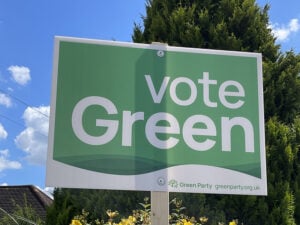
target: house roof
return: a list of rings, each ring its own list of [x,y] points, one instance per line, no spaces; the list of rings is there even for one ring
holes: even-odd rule
[[[39,218],[45,219],[46,217],[46,208],[52,204],[53,200],[49,195],[45,194],[42,190],[35,186],[31,185],[23,185],[19,186],[0,186],[0,207],[4,210],[9,213],[13,213],[15,209],[16,204],[20,205],[21,207],[25,205],[25,200],[27,201],[27,205],[34,209],[36,213],[41,217]],[[1,218],[1,214],[0,212],[0,216]]]

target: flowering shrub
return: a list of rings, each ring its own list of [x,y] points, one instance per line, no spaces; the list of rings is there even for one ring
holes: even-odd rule
[[[123,218],[118,222],[115,221],[117,216],[119,215],[118,211],[107,210],[106,213],[108,217],[107,221],[96,219],[98,220],[92,221],[88,221],[88,217],[89,213],[83,209],[81,214],[74,217],[69,225],[151,225],[150,216],[151,218],[151,205],[147,202],[149,202],[149,198],[145,198],[143,203],[139,203],[142,207],[142,209],[133,210],[131,215],[126,218]],[[208,221],[208,217],[200,217],[198,220],[194,217],[189,217],[181,212],[186,208],[182,206],[182,201],[180,200],[174,199],[170,202],[176,207],[169,216],[169,220],[170,224],[168,225],[205,225]],[[232,220],[228,225],[238,225],[238,220]],[[219,222],[218,225],[226,225],[223,223]]]

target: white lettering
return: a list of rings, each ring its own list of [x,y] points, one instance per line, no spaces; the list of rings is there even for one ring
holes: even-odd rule
[[[191,79],[184,77],[179,77],[175,79],[174,79],[171,84],[170,87],[170,95],[173,101],[177,104],[183,106],[191,105],[195,100],[197,96],[197,88],[193,81]],[[188,85],[190,89],[190,96],[188,99],[184,100],[179,99],[176,93],[176,88],[178,84],[183,83],[184,83]]]
[[[234,103],[231,103],[226,100],[226,96],[243,97],[245,97],[245,92],[243,86],[238,82],[230,80],[231,81],[226,81],[223,83],[221,85],[219,89],[219,98],[222,104],[226,107],[232,109],[236,109],[241,107],[244,103],[244,101],[240,100],[240,99]],[[238,92],[226,91],[227,86],[228,88],[229,86],[233,86],[237,88]]]
[[[146,112],[133,112],[124,110],[122,116],[122,122],[121,137],[122,146],[133,146],[134,126],[137,121],[144,121],[145,131],[145,137],[152,146],[161,149],[169,149],[175,147],[181,139],[177,136],[182,132],[182,138],[185,143],[190,149],[198,151],[207,151],[213,148],[216,143],[217,130],[214,122],[209,116],[197,114],[191,115],[183,122],[182,131],[178,121],[174,115],[167,112],[159,112],[149,116]],[[108,115],[118,114],[116,106],[108,98],[97,96],[91,96],[81,99],[75,106],[72,115],[72,127],[76,136],[84,143],[92,145],[101,145],[106,144],[114,139],[119,129],[119,120],[95,119],[95,126],[107,128],[101,135],[93,135],[87,132],[87,127],[84,127],[83,118],[86,109],[93,105],[102,107]],[[188,106],[194,103],[197,97],[197,83],[187,77],[177,77],[172,82],[170,77],[165,76],[157,90],[155,87],[151,75],[144,75],[149,90],[154,104],[160,104],[165,95],[169,82],[170,86],[169,91],[170,97],[174,103],[180,106]],[[233,127],[239,126],[244,130],[245,144],[245,152],[254,153],[254,132],[252,123],[247,118],[241,117],[236,117],[229,119],[229,117],[221,117],[221,150],[229,153],[232,149],[232,131]],[[232,80],[226,80],[220,86],[218,92],[219,101],[225,107],[229,109],[237,109],[243,106],[244,102],[245,92],[244,88],[239,82]],[[203,103],[208,107],[218,108],[218,103],[210,99],[212,87],[217,85],[217,80],[210,79],[208,72],[203,72],[203,77],[197,80],[199,84],[203,84]],[[183,100],[178,89],[178,85],[184,85],[187,89],[188,96]],[[149,119],[144,119],[146,114]]]
[[[160,113],[153,114],[148,120],[146,123],[145,130],[146,136],[149,142],[154,146],[160,149],[169,149],[175,146],[179,141],[177,138],[171,137],[167,138],[166,140],[162,140],[158,138],[156,134],[158,133],[167,134],[179,134],[180,132],[180,128],[177,119],[172,115],[173,114],[160,112]],[[169,127],[165,126],[160,126],[156,124],[160,121],[166,121],[168,122],[170,126]]]
[[[198,83],[201,84],[203,84],[203,99],[206,106],[211,107],[217,107],[217,103],[215,102],[210,101],[209,95],[210,97],[209,86],[211,84],[215,85],[217,84],[217,80],[209,80],[209,73],[207,72],[203,72],[203,79],[198,79]]]
[[[170,77],[164,77],[163,81],[162,82],[161,87],[159,89],[158,93],[156,93],[153,82],[150,75],[145,75],[146,81],[151,94],[152,98],[155,104],[156,103],[160,103],[165,92],[169,81],[170,79]]]
[[[131,112],[129,111],[123,111],[123,115],[122,132],[122,145],[125,146],[132,146],[132,127],[135,122],[139,120],[144,120],[144,113],[142,112],[138,112],[131,114]]]
[[[222,117],[222,122],[221,126],[222,130],[222,151],[231,151],[231,129],[235,126],[240,126],[242,127],[244,131],[245,143],[245,152],[254,152],[254,132],[253,127],[251,123],[248,119],[241,117],[235,117],[231,119],[227,117]]]
[[[106,133],[100,136],[93,136],[87,133],[84,128],[82,119],[84,111],[91,105],[98,105],[104,108],[108,114],[117,114],[117,110],[114,104],[109,100],[103,97],[95,96],[92,96],[81,99],[74,108],[72,115],[72,127],[75,134],[81,141],[87,144],[94,145],[102,145],[107,143],[111,141],[115,136],[118,130],[118,121],[97,119],[95,125],[99,127],[107,127]]]
[[[208,116],[200,115],[193,115],[186,120],[183,126],[183,138],[187,145],[194,150],[201,151],[206,151],[210,149],[215,145],[215,141],[207,138],[205,141],[201,142],[196,141],[193,136],[195,135],[208,136],[216,136],[216,128],[214,123]],[[206,128],[194,128],[195,123],[199,123],[204,124]]]

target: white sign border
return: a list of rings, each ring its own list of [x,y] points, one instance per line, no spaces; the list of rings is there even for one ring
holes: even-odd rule
[[[264,115],[263,88],[262,67],[262,57],[261,53],[257,53],[217,50],[168,46],[167,44],[160,43],[144,44],[102,40],[55,36],[52,82],[51,103],[50,115],[46,175],[46,186],[66,187],[95,189],[113,189],[132,190],[162,191],[177,192],[189,192],[206,193],[227,194],[260,195],[267,195],[266,157],[265,150]],[[199,188],[195,188],[192,181],[189,187],[180,185],[180,179],[187,176],[182,173],[181,165],[141,175],[127,176],[129,175],[113,175],[90,171],[61,163],[57,161],[53,160],[53,151],[55,123],[56,100],[58,67],[59,45],[61,41],[65,42],[82,43],[102,45],[160,50],[174,52],[181,52],[217,55],[223,55],[245,57],[252,57],[257,59],[258,101],[259,105],[260,147],[261,173],[261,179],[234,171],[221,168],[199,165],[185,165],[185,174],[194,175],[198,175],[194,179],[199,180],[198,184],[203,180],[207,180],[214,188],[217,185],[223,185],[222,188],[211,190],[203,188],[199,192]],[[169,185],[170,180],[175,180],[171,174],[176,174],[176,181],[179,181],[179,188]],[[254,190],[248,190],[244,187],[257,187],[260,189]],[[239,183],[235,182],[228,183],[228,179],[235,180],[239,180]],[[212,181],[218,179],[218,183]],[[104,179],[108,183],[103,183]],[[194,173],[195,169],[198,173]],[[241,180],[245,181],[241,184]]]

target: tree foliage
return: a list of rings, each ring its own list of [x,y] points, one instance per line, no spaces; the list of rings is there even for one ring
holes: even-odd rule
[[[143,26],[135,24],[133,36],[133,41],[146,43],[157,42],[164,42],[170,45],[201,48],[257,52],[263,53],[264,92],[266,135],[267,171],[268,181],[268,197],[244,196],[225,196],[207,195],[201,198],[203,210],[195,206],[201,212],[206,208],[210,212],[224,212],[227,220],[238,218],[245,224],[291,224],[300,223],[299,192],[299,146],[300,78],[300,55],[295,54],[292,50],[285,53],[280,52],[280,46],[275,44],[276,40],[269,27],[269,19],[268,15],[269,5],[261,8],[252,0],[153,0],[147,2],[146,9],[147,14],[143,19]],[[185,195],[184,198],[198,201],[196,195]]]
[[[295,118],[299,115],[300,107],[300,81],[299,77],[300,65],[300,55],[296,55],[293,51],[289,51],[284,54],[280,54],[275,62],[264,62],[264,80],[265,110],[265,114],[266,118],[277,116],[279,120],[285,123],[292,123]]]
[[[279,46],[275,45],[275,38],[272,36],[271,31],[268,27],[268,13],[269,6],[266,6],[262,9],[257,6],[254,0],[193,0],[160,0],[158,1],[148,1],[146,8],[147,16],[143,17],[144,26],[135,25],[133,37],[134,42],[150,43],[155,41],[168,43],[169,45],[189,47],[231,50],[257,52],[262,52],[265,58],[274,62],[277,58]]]
[[[64,225],[69,224],[71,220],[75,215],[79,215],[83,209],[89,212],[89,220],[97,220],[95,219],[106,220],[107,216],[106,210],[109,209],[116,210],[120,211],[120,217],[124,217],[129,215],[132,211],[137,206],[139,202],[143,202],[144,197],[150,197],[150,193],[146,192],[120,191],[98,190],[67,189],[65,188],[61,189],[59,188],[54,190],[54,202],[52,206],[48,209],[47,213],[46,224],[49,225]]]

